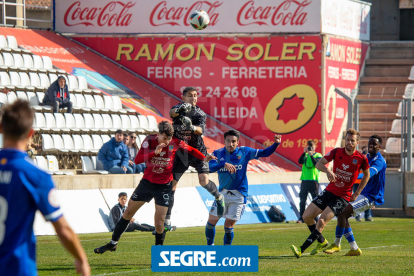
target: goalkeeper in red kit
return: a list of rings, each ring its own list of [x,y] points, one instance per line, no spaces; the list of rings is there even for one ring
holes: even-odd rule
[[[155,245],[163,245],[165,237],[164,221],[168,208],[171,195],[173,177],[172,172],[177,150],[183,150],[198,159],[207,162],[217,157],[211,156],[204,156],[201,152],[182,141],[177,138],[173,138],[174,127],[168,121],[164,121],[158,124],[159,132],[157,135],[150,135],[144,140],[138,153],[135,159],[135,163],[138,164],[145,162],[147,166],[142,179],[132,195],[127,207],[122,217],[116,225],[112,235],[112,240],[107,244],[94,250],[95,253],[101,254],[108,250],[115,251],[119,240],[134,215],[145,203],[151,201],[154,197],[155,203],[155,211],[154,224],[156,229],[155,240]]]

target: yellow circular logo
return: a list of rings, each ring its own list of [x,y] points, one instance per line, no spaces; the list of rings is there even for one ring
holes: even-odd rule
[[[317,110],[318,104],[318,97],[316,92],[311,86],[301,84],[299,85],[293,85],[282,90],[273,97],[267,106],[264,114],[266,126],[274,133],[285,134],[291,133],[301,128],[309,122]]]
[[[330,134],[333,128],[335,118],[336,108],[336,97],[335,86],[333,85],[331,85],[329,89],[326,101],[326,110],[325,114],[326,128],[327,133]],[[331,112],[329,112],[329,110],[331,107]],[[331,104],[331,98],[332,100],[332,107]],[[331,117],[330,119],[328,118]]]
[[[7,159],[6,158],[2,158],[0,161],[1,166],[2,165],[5,165],[7,163]]]

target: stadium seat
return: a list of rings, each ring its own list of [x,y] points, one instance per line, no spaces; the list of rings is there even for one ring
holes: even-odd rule
[[[78,113],[77,114],[73,114],[73,116],[75,120],[75,124],[76,128],[77,128],[84,132],[88,132],[90,130],[86,128],[85,125],[84,119],[82,115]]]
[[[401,119],[397,119],[393,120],[390,133],[392,134],[396,134],[401,135],[402,126]]]
[[[403,96],[404,99],[407,99],[408,97],[409,92],[413,91],[414,94],[414,83],[410,83],[408,84],[407,84],[405,88],[405,92]]]
[[[40,78],[39,77],[37,73],[31,72],[29,74],[31,85],[32,86],[34,86],[36,90],[44,91],[46,88],[41,86]]]
[[[387,153],[401,153],[401,138],[399,138],[391,137],[390,139],[389,137],[386,143],[386,146],[384,151]]]
[[[131,127],[131,123],[130,119],[128,115],[123,114],[121,115],[120,115],[122,127],[122,129],[126,129],[128,131],[133,132],[136,130]]]
[[[73,95],[73,98],[76,98],[76,107],[74,101],[73,103],[73,109],[76,110],[80,110],[84,112],[90,112],[91,110],[91,109],[86,107],[86,104],[84,95],[80,94],[71,94],[71,100]]]
[[[414,66],[412,66],[410,71],[409,80],[414,81]]]
[[[26,94],[29,102],[32,108],[36,111],[51,111],[52,109],[51,107],[45,106],[41,106],[39,103],[39,101],[37,95],[33,92],[27,92]]]
[[[100,112],[101,110],[101,109],[96,107],[95,101],[93,96],[91,95],[88,94],[84,95],[85,100],[85,104],[87,108],[88,108],[94,112]]]
[[[15,88],[15,86],[11,84],[9,74],[6,72],[0,72],[0,84],[9,90],[14,90]]]
[[[50,58],[51,57],[46,56],[42,56],[43,68],[45,69],[50,73],[56,73],[57,71],[57,70],[53,68],[52,62]]]
[[[45,120],[46,124],[46,127],[50,129],[50,131],[55,132],[60,132],[60,130],[58,127],[57,129],[55,117],[52,113],[44,113]]]
[[[57,134],[53,134],[51,135],[53,142],[54,148],[58,150],[58,151],[63,153],[67,153],[70,152],[66,149],[65,149],[63,141],[61,136]]]
[[[0,93],[0,104],[3,105],[7,104],[7,95],[3,93]]]
[[[54,140],[50,134],[41,134],[42,140],[42,150],[45,152],[53,151],[54,152],[59,152],[59,150],[63,150],[64,149],[55,147],[54,142]],[[63,140],[61,146],[63,147]]]
[[[66,128],[68,128],[72,131],[70,132],[79,132],[80,130],[80,129],[76,127],[76,123],[73,114],[68,113],[64,113]]]
[[[8,47],[10,48],[12,52],[16,52],[20,53],[21,51],[21,50],[18,46],[16,38],[13,36],[9,36],[8,34],[7,39]]]
[[[108,174],[108,172],[103,170],[97,170],[95,169],[91,160],[88,156],[81,156],[82,168],[82,173],[88,174],[95,173],[104,174]]]
[[[17,91],[16,93],[17,99],[24,100],[24,101],[28,101],[28,98],[26,93],[22,91]]]
[[[59,170],[59,166],[58,161],[56,157],[52,155],[47,155],[46,158],[47,158],[47,162],[49,167],[49,171],[53,172],[53,174],[60,175],[74,175],[74,173],[69,171],[61,171]]]
[[[112,127],[116,129],[123,129],[121,130],[126,131],[126,129],[122,127],[122,121],[120,116],[116,114],[111,114],[112,123]]]
[[[102,114],[102,118],[104,123],[104,130],[108,130],[112,132],[115,132],[117,130],[114,126],[113,128],[113,124],[111,116],[108,114]]]
[[[51,84],[58,79],[58,76],[55,74],[49,74],[49,83]]]
[[[36,163],[39,168],[42,169],[49,174],[53,175],[52,174],[54,173],[49,171],[49,167],[45,158],[46,157],[40,156],[35,156]]]
[[[131,124],[131,128],[135,130],[136,132],[141,133],[145,133],[145,130],[141,128],[140,127],[139,121],[137,116],[135,115],[129,115],[130,120]]]
[[[99,149],[95,149],[93,143],[93,142],[90,136],[88,135],[81,135],[81,136],[83,140],[84,149],[86,150],[86,149],[91,153],[98,153]]]
[[[99,114],[93,113],[95,114],[92,114],[93,119],[94,123],[94,128],[101,132],[105,132],[105,129],[103,119],[101,115]]]
[[[34,117],[35,119],[35,123],[33,129],[38,132],[46,132],[50,131],[50,129],[46,127],[46,121],[44,115],[41,113],[35,113]]]
[[[155,117],[151,115],[149,115],[147,116],[148,124],[149,128],[153,130],[154,132],[158,132],[158,124]]]
[[[91,156],[91,159],[94,169],[102,171],[106,171],[104,170],[104,166],[103,163],[96,157],[98,156]]]
[[[33,62],[34,68],[38,71],[36,72],[47,73],[47,71],[43,66],[43,62],[41,57],[37,55],[33,55],[32,58],[33,56]]]
[[[24,63],[24,61],[22,55],[17,53],[13,53],[12,55],[14,60],[14,66],[20,71],[28,71],[28,68],[25,68]]]
[[[11,70],[17,70],[17,67],[15,66],[13,57],[11,53],[4,52],[2,53],[3,59],[3,65],[9,67],[6,69]]]
[[[62,132],[67,133],[71,132],[70,128],[67,128],[66,126],[66,122],[64,117],[62,113],[55,113],[52,115],[54,115],[56,123],[56,127]]]
[[[13,92],[9,92],[7,95],[7,100],[8,104],[10,104],[14,103],[17,99],[17,97],[15,93]]]
[[[88,85],[85,77],[83,76],[77,76],[78,80],[78,88],[85,94],[92,94],[92,90],[88,88]]]
[[[69,91],[74,91],[76,93],[82,93],[82,90],[78,88],[78,81],[76,77],[77,76],[72,75],[68,75],[68,85]]]
[[[31,72],[37,72],[37,69],[34,68],[34,65],[32,56],[28,54],[23,54],[22,57],[23,59],[24,67],[28,69],[30,73]]]
[[[24,90],[24,88],[21,84],[20,77],[18,73],[13,71],[10,71],[9,74],[11,84],[15,86],[15,90]]]
[[[103,144],[107,142],[111,139],[109,135],[104,134],[102,135],[101,136],[101,137]]]
[[[154,130],[150,128],[149,127],[148,120],[146,116],[142,115],[139,115],[137,116],[139,121],[140,127],[141,128],[145,130],[145,131],[149,133],[154,132]]]
[[[40,85],[41,87],[45,87],[45,89],[48,89],[50,85],[50,81],[48,76],[44,73],[39,73],[38,75],[40,79]]]
[[[105,95],[103,96],[105,108],[109,110],[110,112],[117,113],[117,111],[114,107],[114,106],[113,102],[112,97]]]
[[[103,144],[103,143],[102,139],[100,135],[92,135],[93,146],[95,150],[99,151],[101,148]]]
[[[93,95],[93,96],[95,103],[95,107],[101,111],[102,112],[109,112],[109,109],[105,108],[105,103],[104,105],[103,97],[100,95]],[[86,95],[85,96],[86,98]]]
[[[76,134],[72,136],[75,149],[78,150],[79,150],[80,153],[89,153],[89,150],[87,149],[85,149],[82,137],[80,135]]]
[[[19,72],[20,79],[20,83],[23,88],[24,86],[24,90],[33,92],[35,91],[35,87],[31,85],[31,81],[28,74],[25,72]]]
[[[95,127],[95,124],[94,119],[91,114],[87,113],[84,113],[83,115],[85,124],[85,128],[89,129],[89,131],[96,132],[100,132],[101,130]]]
[[[114,110],[118,111],[119,113],[126,114],[127,112],[127,110],[123,109],[122,103],[119,97],[117,96],[112,96],[113,106]],[[133,110],[134,112],[136,111],[134,110]]]
[[[0,35],[0,50],[3,52],[10,52],[11,50],[8,45],[8,43],[5,37],[3,36],[5,35]]]

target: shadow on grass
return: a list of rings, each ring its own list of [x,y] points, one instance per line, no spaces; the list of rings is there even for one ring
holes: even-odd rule
[[[97,269],[111,268],[115,268],[115,266],[117,270],[122,270],[141,269],[147,269],[151,267],[151,264],[140,264],[136,265],[126,264],[98,264],[100,265],[95,265]],[[55,271],[64,271],[73,270],[75,269],[73,265],[64,265],[56,266],[56,265],[51,267],[45,268],[38,268],[39,273],[40,272]]]

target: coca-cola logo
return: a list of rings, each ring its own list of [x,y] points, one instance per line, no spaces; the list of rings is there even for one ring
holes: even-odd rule
[[[277,6],[255,6],[255,1],[252,0],[245,3],[241,8],[238,13],[237,18],[237,23],[241,26],[256,24],[261,25],[304,25],[307,20],[307,12],[304,12],[304,10],[307,6],[311,4],[312,0],[303,0],[302,2],[294,0],[286,0],[281,3]]]
[[[190,15],[193,11],[198,10],[202,10],[206,11],[209,15],[210,19],[210,24],[208,25],[214,26],[216,23],[217,25],[219,13],[215,12],[216,8],[223,4],[218,1],[213,2],[205,1],[197,1],[189,7],[167,7],[167,1],[162,1],[155,6],[150,15],[150,24],[153,26],[171,25],[172,26],[181,26],[180,21],[185,26],[189,26]]]
[[[132,14],[128,13],[129,9],[133,7],[136,3],[131,2],[124,3],[120,1],[112,1],[108,3],[103,7],[81,7],[81,1],[76,1],[69,7],[65,13],[64,18],[64,24],[67,26],[74,26],[78,25],[93,26],[128,26],[131,22],[131,18]]]

